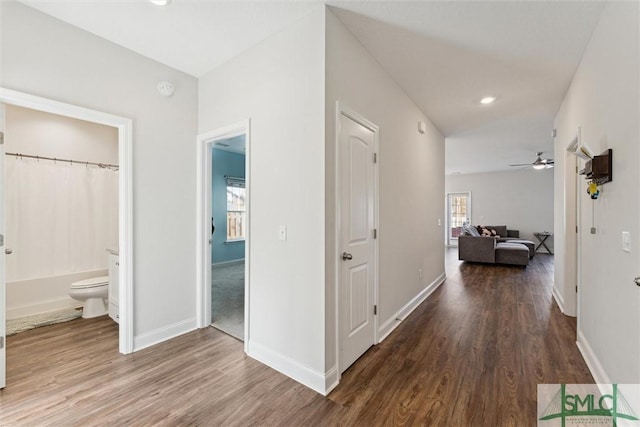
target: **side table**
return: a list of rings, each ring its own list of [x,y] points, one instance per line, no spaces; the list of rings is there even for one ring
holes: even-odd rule
[[[540,243],[536,246],[535,251],[537,252],[540,247],[542,246],[546,249],[549,254],[553,254],[552,250],[547,246],[545,242],[549,237],[553,235],[553,233],[545,232],[535,232],[533,234]]]

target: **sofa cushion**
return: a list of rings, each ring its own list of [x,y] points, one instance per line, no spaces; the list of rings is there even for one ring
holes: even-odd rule
[[[505,237],[518,238],[520,237],[519,232],[519,230],[509,230],[508,228],[507,232],[507,236]]]
[[[529,258],[533,258],[535,254],[535,243],[531,241],[527,240],[519,239],[507,239],[506,242],[509,243],[515,243],[522,244],[528,247],[529,251]]]
[[[506,242],[504,243],[497,243],[495,251],[495,263],[527,266],[529,259],[529,248],[523,244],[517,243]]]
[[[500,225],[496,226],[490,225],[484,226],[484,227],[490,230],[495,230],[497,235],[502,236],[500,237],[505,237],[508,235],[507,230],[507,226],[505,225]]]

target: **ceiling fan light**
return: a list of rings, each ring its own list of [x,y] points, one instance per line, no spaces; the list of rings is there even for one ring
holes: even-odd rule
[[[538,164],[534,164],[533,166],[533,169],[537,170],[541,170],[546,168],[546,165],[542,163]]]
[[[155,5],[162,6],[166,6],[171,3],[171,0],[149,0],[149,2]]]
[[[496,97],[490,96],[486,96],[480,100],[480,103],[485,105],[493,103],[496,99]]]

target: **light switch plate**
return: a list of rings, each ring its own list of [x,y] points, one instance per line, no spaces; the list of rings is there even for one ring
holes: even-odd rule
[[[279,240],[284,241],[288,240],[287,239],[287,227],[283,225],[279,226]]]
[[[630,252],[631,241],[630,240],[630,232],[626,231],[622,231],[622,250],[626,252]]]

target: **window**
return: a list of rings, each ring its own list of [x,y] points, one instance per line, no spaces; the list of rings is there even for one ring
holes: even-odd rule
[[[465,222],[470,222],[471,214],[471,192],[467,192],[463,193],[447,193],[447,219],[448,223],[447,244],[451,244],[456,242],[458,237],[462,231],[462,227]]]
[[[226,177],[227,195],[227,232],[226,241],[241,241],[246,239],[246,191],[244,178]]]

